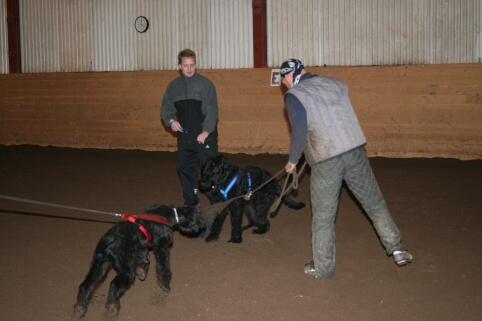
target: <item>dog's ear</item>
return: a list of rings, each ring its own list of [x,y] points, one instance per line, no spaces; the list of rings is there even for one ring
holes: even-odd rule
[[[220,160],[220,167],[224,168],[224,169],[230,173],[231,172],[236,171],[240,168],[238,166],[231,161],[225,157],[223,156]]]
[[[173,206],[173,210],[175,208],[177,212],[179,221],[180,221],[187,218],[197,216],[200,214],[200,210],[199,206],[195,206],[185,205],[181,207],[177,207]],[[173,215],[175,215],[174,212]]]
[[[207,171],[211,171],[211,169],[210,168],[215,166],[214,163],[215,165],[218,161],[218,156],[220,155],[211,155],[213,156],[209,156],[203,164],[201,164],[201,173],[203,173]]]
[[[177,229],[181,231],[184,234],[192,236],[196,235],[205,231],[206,227],[205,219],[200,213],[200,208],[196,206],[184,206],[182,207],[178,207],[177,209],[179,216],[179,221],[176,225]]]
[[[205,164],[215,161],[217,155],[212,155],[208,157],[203,165],[207,165]]]

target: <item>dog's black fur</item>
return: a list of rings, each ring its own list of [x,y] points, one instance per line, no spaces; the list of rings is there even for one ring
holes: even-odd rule
[[[196,236],[205,231],[206,223],[196,207],[176,207],[178,218],[177,222],[173,206],[155,205],[144,210],[142,214],[162,217],[168,220],[171,225],[149,219],[137,219],[136,223],[126,220],[119,221],[100,239],[95,250],[88,274],[79,288],[76,304],[74,306],[74,318],[82,318],[87,311],[88,303],[97,287],[103,282],[111,267],[118,273],[110,285],[106,307],[111,314],[118,315],[120,307],[120,298],[130,286],[134,283],[136,276],[141,280],[146,279],[150,264],[149,253],[150,246],[147,239],[137,224],[142,225],[148,232],[151,238],[151,246],[156,259],[157,283],[164,292],[169,292],[171,276],[170,265],[170,248],[172,244],[172,229],[177,228],[180,232],[189,236]]]
[[[243,197],[238,198],[230,203],[214,220],[206,236],[206,242],[216,241],[219,237],[226,216],[230,213],[232,230],[229,242],[238,243],[242,243],[242,230],[255,226],[253,233],[262,234],[269,231],[270,223],[267,217],[268,211],[276,196],[281,194],[282,189],[276,179],[273,180],[257,191],[247,200]],[[253,191],[273,176],[264,169],[259,167],[251,166],[240,168],[223,155],[220,154],[209,158],[203,166],[201,171],[200,190],[204,192],[210,191],[216,202],[222,202],[226,200],[220,191],[228,186],[239,170],[239,177],[228,193],[228,200],[242,195],[246,195],[249,191],[248,172],[251,179],[251,191]],[[304,207],[304,203],[299,203],[288,197],[284,196],[281,201],[290,208],[298,210]],[[247,215],[249,222],[247,226],[242,227],[243,213]]]

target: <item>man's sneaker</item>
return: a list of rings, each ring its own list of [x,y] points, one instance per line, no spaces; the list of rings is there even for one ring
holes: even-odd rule
[[[413,257],[409,252],[405,251],[395,251],[393,254],[393,258],[395,262],[398,266],[403,266],[412,262]]]
[[[304,272],[306,274],[308,274],[312,276],[316,276],[316,271],[314,266],[314,262],[312,261],[311,261],[306,264],[305,263]]]

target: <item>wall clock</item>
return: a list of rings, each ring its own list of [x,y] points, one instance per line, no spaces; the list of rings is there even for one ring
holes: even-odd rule
[[[147,31],[149,27],[149,23],[148,19],[144,16],[140,16],[136,18],[135,23],[135,28],[137,32],[142,33],[146,32]]]

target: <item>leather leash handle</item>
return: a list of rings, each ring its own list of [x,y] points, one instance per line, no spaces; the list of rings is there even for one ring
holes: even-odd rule
[[[292,173],[288,173],[281,193],[277,200],[272,205],[269,212],[270,212],[272,218],[276,215],[274,214],[281,203],[282,199],[286,194],[290,193],[292,189],[293,189],[297,190],[299,186],[299,182],[298,179],[304,171],[306,166],[306,160],[301,167],[299,173],[297,173],[296,168],[296,166]],[[287,187],[289,179],[291,175],[293,176],[291,184]]]

